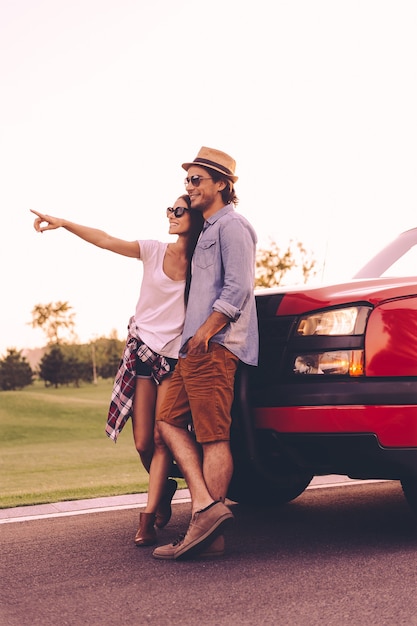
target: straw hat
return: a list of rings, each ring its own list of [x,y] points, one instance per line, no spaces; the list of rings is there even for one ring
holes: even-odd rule
[[[183,163],[181,168],[188,170],[193,165],[197,165],[217,171],[229,178],[234,182],[238,181],[238,177],[234,175],[236,164],[234,159],[222,151],[206,147],[201,147],[196,158],[195,158],[193,162]]]

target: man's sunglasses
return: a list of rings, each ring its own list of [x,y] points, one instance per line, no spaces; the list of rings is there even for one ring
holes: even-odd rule
[[[197,175],[194,175],[190,177],[186,177],[184,180],[184,185],[186,186],[191,183],[194,187],[199,187],[201,180],[211,179],[211,177],[205,177]]]
[[[172,214],[177,218],[182,217],[186,211],[190,210],[189,209],[181,206],[179,206],[174,208],[169,206],[166,210],[167,217],[169,217],[171,213]]]

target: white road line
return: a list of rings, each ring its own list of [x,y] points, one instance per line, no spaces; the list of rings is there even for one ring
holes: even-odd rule
[[[0,510],[0,524],[13,523],[72,516],[113,511],[141,508],[146,507],[146,494],[138,494],[143,501],[139,503],[116,504],[106,506],[88,507],[80,509],[65,510],[55,512],[35,513],[26,515],[12,516],[13,512],[19,511],[23,511],[26,507],[19,507],[15,509],[10,509]],[[381,482],[387,482],[383,480],[351,480],[344,477],[333,482],[325,482],[325,477],[318,477],[306,489],[319,489],[333,487],[347,487],[362,484],[367,484]],[[174,498],[173,504],[180,503],[190,503],[191,501],[188,490],[184,489],[179,491]],[[29,507],[38,509],[43,506],[47,509],[54,505],[39,505],[41,506]],[[65,507],[65,502],[54,504]],[[75,502],[71,501],[68,506],[74,507]],[[314,482],[320,480],[324,482]]]

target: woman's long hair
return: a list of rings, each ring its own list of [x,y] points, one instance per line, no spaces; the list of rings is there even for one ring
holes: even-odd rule
[[[191,279],[191,262],[194,251],[204,223],[204,219],[200,211],[191,209],[191,201],[188,194],[184,194],[179,197],[185,201],[189,210],[191,225],[190,231],[188,235],[188,243],[186,252],[188,260],[188,264],[186,276],[186,283],[184,297],[187,304],[189,294]]]

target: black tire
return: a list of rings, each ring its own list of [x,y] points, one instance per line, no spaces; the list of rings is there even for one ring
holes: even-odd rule
[[[282,472],[278,474],[276,480],[259,474],[252,467],[238,464],[236,467],[228,490],[228,498],[243,505],[248,505],[272,507],[280,506],[293,500],[303,493],[313,478],[312,474],[300,473],[286,474]]]
[[[404,495],[406,500],[414,515],[417,516],[417,477],[408,477],[401,480],[401,484]]]

